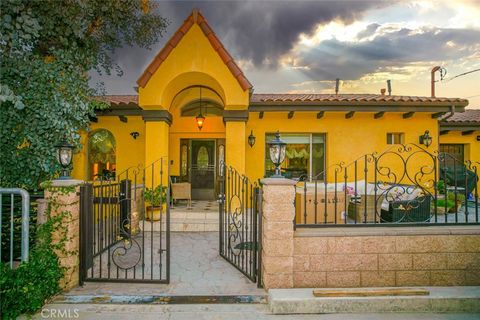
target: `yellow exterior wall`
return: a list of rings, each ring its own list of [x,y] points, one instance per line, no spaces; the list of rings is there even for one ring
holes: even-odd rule
[[[141,165],[143,166],[145,162],[145,124],[141,116],[129,116],[127,123],[121,122],[117,116],[99,116],[97,123],[90,123],[90,132],[99,129],[106,129],[110,131],[115,138],[116,144],[116,171],[117,175],[126,170],[127,168]],[[81,136],[81,142],[84,147],[75,154],[73,162],[73,166],[72,177],[76,179],[88,180],[88,133],[82,131]],[[135,131],[140,133],[136,140],[129,134]]]
[[[246,165],[245,160],[247,155],[245,154],[247,141],[246,134],[246,126],[245,122],[227,122],[226,127],[226,161],[227,165],[234,167],[239,173],[244,174],[246,173]],[[258,163],[258,159],[253,160]]]
[[[430,114],[417,113],[411,118],[403,120],[402,113],[386,113],[381,119],[373,119],[373,113],[356,113],[351,119],[345,119],[345,113],[326,112],[322,119],[316,119],[316,113],[302,112],[295,112],[293,119],[287,119],[287,112],[265,112],[263,119],[259,119],[258,113],[251,113],[248,121],[243,140],[246,146],[246,174],[254,181],[264,176],[265,170],[265,133],[275,133],[278,129],[282,133],[326,133],[326,168],[343,161],[347,164],[368,153],[377,152],[382,152],[393,146],[386,143],[386,134],[390,132],[403,132],[405,136],[405,143],[413,143],[418,144],[419,137],[428,129],[433,138],[433,142],[428,151],[438,150],[438,124],[437,120],[431,118]],[[252,149],[246,143],[246,139],[252,129],[257,141]],[[326,178],[332,182],[333,176],[331,169]],[[398,161],[394,161],[395,166],[401,167]]]
[[[464,135],[459,131],[451,131],[446,134],[440,135],[439,140],[440,138],[440,144],[463,144],[465,153],[465,160],[469,160],[473,162],[480,162],[480,141],[477,141],[477,136],[480,136],[480,131],[476,131],[469,135]]]
[[[382,118],[377,120],[373,119],[373,113],[356,113],[352,119],[345,119],[344,113],[326,113],[322,119],[316,119],[316,113],[297,112],[292,119],[287,119],[287,112],[265,112],[263,119],[258,119],[258,113],[251,113],[248,122],[230,122],[224,123],[222,117],[214,116],[206,118],[204,127],[201,131],[197,128],[194,117],[180,117],[180,108],[173,108],[173,122],[170,128],[166,122],[150,122],[144,123],[141,117],[128,117],[128,122],[124,123],[114,116],[100,116],[97,123],[91,123],[91,130],[102,128],[109,130],[115,136],[117,147],[117,174],[131,166],[148,165],[162,157],[168,157],[169,161],[173,161],[170,170],[170,175],[179,175],[180,153],[180,138],[211,139],[226,138],[226,155],[227,163],[244,172],[254,181],[265,176],[265,134],[279,131],[283,133],[326,133],[326,168],[342,162],[348,163],[367,153],[384,151],[393,146],[386,144],[386,132],[405,132],[405,143],[418,143],[418,137],[428,129],[433,137],[433,144],[427,149],[432,152],[438,149],[438,123],[427,114],[416,114],[413,118],[403,119],[401,113],[388,113]],[[463,137],[459,132],[452,132],[448,134],[440,136],[440,143],[462,143],[466,145],[465,151],[466,159],[480,162],[480,142],[476,141],[477,133]],[[75,155],[73,177],[79,179],[87,179],[87,150],[88,146],[87,133],[82,133],[83,149]],[[256,137],[256,142],[253,149],[246,143],[251,129]],[[133,131],[139,131],[140,135],[135,141],[129,134]],[[332,180],[334,176],[330,173],[327,180]]]
[[[218,54],[213,48],[198,25],[194,24],[166,59],[160,66],[144,88],[139,87],[139,105],[145,109],[169,109],[173,99],[178,92],[190,86],[199,85],[204,85],[213,89],[222,97],[227,109],[247,109],[249,100],[249,92],[241,88],[237,80],[231,73]]]

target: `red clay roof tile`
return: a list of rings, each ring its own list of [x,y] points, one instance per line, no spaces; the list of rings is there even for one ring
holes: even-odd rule
[[[229,61],[234,63],[229,68],[243,90],[251,89],[253,86],[246,78],[241,70],[233,61],[233,59],[223,46],[221,42],[215,34],[204,17],[198,10],[194,9],[189,17],[184,22],[177,31],[167,43],[165,46],[149,65],[137,81],[137,84],[141,87],[145,87],[151,77],[180,41],[193,25],[195,22],[199,25],[202,31],[209,40],[212,46],[217,52],[224,63],[228,66]]]
[[[458,105],[468,105],[468,100],[459,98],[429,97],[387,95],[365,94],[285,94],[253,94],[251,98],[250,102],[254,103],[277,102],[288,102],[292,101],[309,102],[387,102],[416,102],[423,103],[430,102],[434,103],[437,102],[458,103]]]
[[[480,109],[468,109],[461,113],[455,113],[453,116],[449,117],[446,115],[443,117],[447,119],[440,120],[443,122],[450,123],[480,123]]]
[[[178,44],[183,37],[184,35],[184,33],[179,30],[178,30],[171,39],[169,43],[174,47]]]
[[[325,102],[340,101],[350,105],[354,105],[359,102],[369,101],[376,104],[383,103],[387,104],[390,102],[415,102],[421,105],[427,105],[431,103],[441,102],[456,103],[460,105],[466,104],[467,100],[458,98],[446,98],[440,97],[436,98],[411,96],[386,96],[371,94],[343,94],[339,95],[331,94],[252,94],[250,99],[251,105],[260,102],[267,104],[270,102],[285,102],[302,104],[302,102]],[[462,113],[456,113],[451,117],[442,121],[455,122],[480,122],[480,110],[469,109]],[[104,97],[98,97],[101,99],[105,99],[111,103],[116,104],[138,103],[138,95],[108,95]],[[249,84],[246,78],[240,76],[238,81],[244,81],[246,86]]]

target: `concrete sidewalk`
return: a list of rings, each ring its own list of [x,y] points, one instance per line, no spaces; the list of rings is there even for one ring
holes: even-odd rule
[[[273,320],[308,320],[312,319],[329,320],[401,320],[405,319],[432,320],[472,320],[480,319],[480,314],[439,314],[417,313],[387,313],[375,314],[371,313],[353,314],[323,314],[301,315],[274,315],[269,313],[267,304],[245,304],[241,305],[235,304],[183,305],[139,305],[91,304],[49,304],[44,306],[43,310],[35,315],[32,319],[56,318],[62,318],[58,315],[62,314],[64,319],[69,318],[83,319],[122,320],[139,319],[143,320],[156,319],[183,320]]]

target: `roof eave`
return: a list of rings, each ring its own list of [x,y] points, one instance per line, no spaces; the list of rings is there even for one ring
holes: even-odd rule
[[[263,111],[274,112],[301,111],[334,111],[342,112],[346,111],[369,112],[430,112],[434,113],[441,112],[450,112],[453,105],[457,112],[463,112],[467,103],[457,102],[453,103],[437,102],[427,102],[423,103],[413,102],[363,102],[354,102],[334,101],[325,102],[311,101],[290,101],[286,102],[270,101],[264,102],[250,102],[249,111],[254,112],[259,112]]]

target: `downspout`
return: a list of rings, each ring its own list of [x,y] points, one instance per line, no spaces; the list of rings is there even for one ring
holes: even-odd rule
[[[440,148],[440,138],[441,126],[441,122],[442,122],[448,119],[454,115],[455,113],[455,105],[451,105],[449,114],[445,117],[440,120],[442,121],[439,121],[438,132],[438,145]]]
[[[453,116],[455,113],[455,105],[453,105],[450,107],[450,111],[449,113],[446,117],[442,118],[442,121],[446,120]]]

